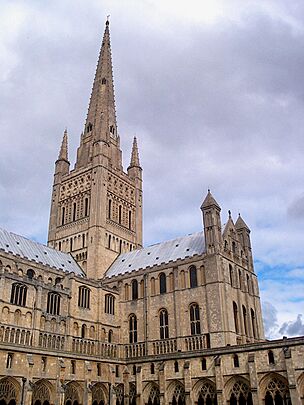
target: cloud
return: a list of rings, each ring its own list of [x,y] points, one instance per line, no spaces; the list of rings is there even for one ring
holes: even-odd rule
[[[280,334],[286,334],[289,336],[303,336],[304,334],[304,324],[302,320],[302,314],[298,314],[297,319],[294,321],[285,322],[281,327],[279,331]]]
[[[303,298],[299,295],[299,302],[292,301],[292,294],[283,291],[286,284],[285,269],[291,278],[289,289],[299,287],[304,291],[300,269],[304,266],[303,199],[304,101],[303,72],[304,56],[304,4],[300,0],[291,2],[268,0],[258,3],[254,1],[189,1],[185,7],[172,2],[93,0],[88,3],[78,0],[55,1],[49,2],[28,1],[24,3],[8,1],[1,2],[0,53],[0,120],[1,132],[0,187],[0,226],[42,241],[46,239],[53,171],[64,128],[68,127],[71,157],[73,161],[85,118],[105,17],[111,13],[111,31],[117,113],[125,166],[129,163],[130,149],[133,136],[137,134],[144,177],[144,213],[145,243],[149,244],[202,229],[200,205],[209,187],[222,207],[222,223],[226,221],[228,208],[236,215],[239,211],[251,229],[252,244],[261,280],[262,299],[271,303],[277,311],[278,325],[296,318]],[[280,304],[280,293],[284,295],[289,306]],[[268,330],[273,330],[267,314]]]
[[[278,328],[278,322],[277,315],[278,311],[276,309],[270,302],[266,301],[264,301],[262,306],[263,314],[264,325],[265,331],[265,335],[267,338],[271,338],[275,335]]]

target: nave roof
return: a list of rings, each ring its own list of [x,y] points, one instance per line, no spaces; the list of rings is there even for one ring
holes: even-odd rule
[[[205,251],[205,247],[204,232],[200,232],[192,234],[156,244],[119,255],[118,257],[106,272],[105,277],[108,278],[147,268],[180,260],[197,255],[202,255]]]
[[[30,261],[64,271],[74,273],[80,276],[84,276],[84,273],[70,254],[59,251],[39,243],[0,228],[0,252],[3,251],[14,256],[26,259]]]

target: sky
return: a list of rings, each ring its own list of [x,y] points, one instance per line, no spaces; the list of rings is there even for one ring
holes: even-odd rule
[[[110,14],[110,25],[117,115],[125,168],[129,162],[132,138],[137,135],[144,178],[144,240],[146,245],[202,230],[200,205],[209,187],[222,209],[222,223],[226,223],[229,209],[235,221],[239,212],[250,228],[255,265],[259,280],[266,334],[268,338],[304,335],[304,159],[304,4],[302,0],[285,1],[279,0],[190,0],[186,2],[166,0],[53,0],[49,2],[34,0],[0,0],[0,124],[1,128],[0,189],[0,226],[38,241],[46,242],[53,172],[64,129],[69,129],[69,159],[73,162],[86,115],[90,93],[106,18]]]

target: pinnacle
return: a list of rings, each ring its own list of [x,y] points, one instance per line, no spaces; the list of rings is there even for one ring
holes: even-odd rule
[[[105,29],[102,42],[95,74],[89,105],[84,132],[85,136],[93,134],[93,138],[96,140],[101,140],[108,141],[110,136],[116,139],[117,135],[117,131],[116,116],[114,94],[113,75],[111,49],[109,26],[109,21],[107,20],[105,25]]]
[[[137,142],[137,138],[135,137],[134,136],[133,143],[131,157],[130,165],[129,168],[134,167],[138,167],[140,168],[139,156]]]
[[[239,215],[235,225],[236,229],[241,229],[246,228],[244,229],[250,230],[249,228],[242,218],[239,212]]]
[[[68,136],[67,129],[65,129],[61,146],[58,158],[58,160],[64,160],[68,162]]]
[[[209,189],[208,188],[208,192],[206,197],[203,202],[201,206],[201,209],[206,208],[211,206],[215,206],[220,209],[220,207],[219,205],[214,198],[211,193]]]

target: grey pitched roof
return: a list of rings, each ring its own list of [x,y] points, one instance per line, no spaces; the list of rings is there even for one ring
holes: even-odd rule
[[[70,254],[55,250],[39,243],[28,239],[22,236],[12,233],[0,228],[0,250],[25,259],[54,268],[58,270],[62,270],[66,272],[71,272],[84,277],[84,273]]]
[[[170,261],[175,261],[179,259],[183,259],[187,257],[191,257],[195,255],[200,255],[205,252],[204,232],[199,232],[190,235],[167,241],[144,248],[121,254],[110,267],[106,273],[105,277],[108,278],[119,275],[162,264],[166,264]]]

